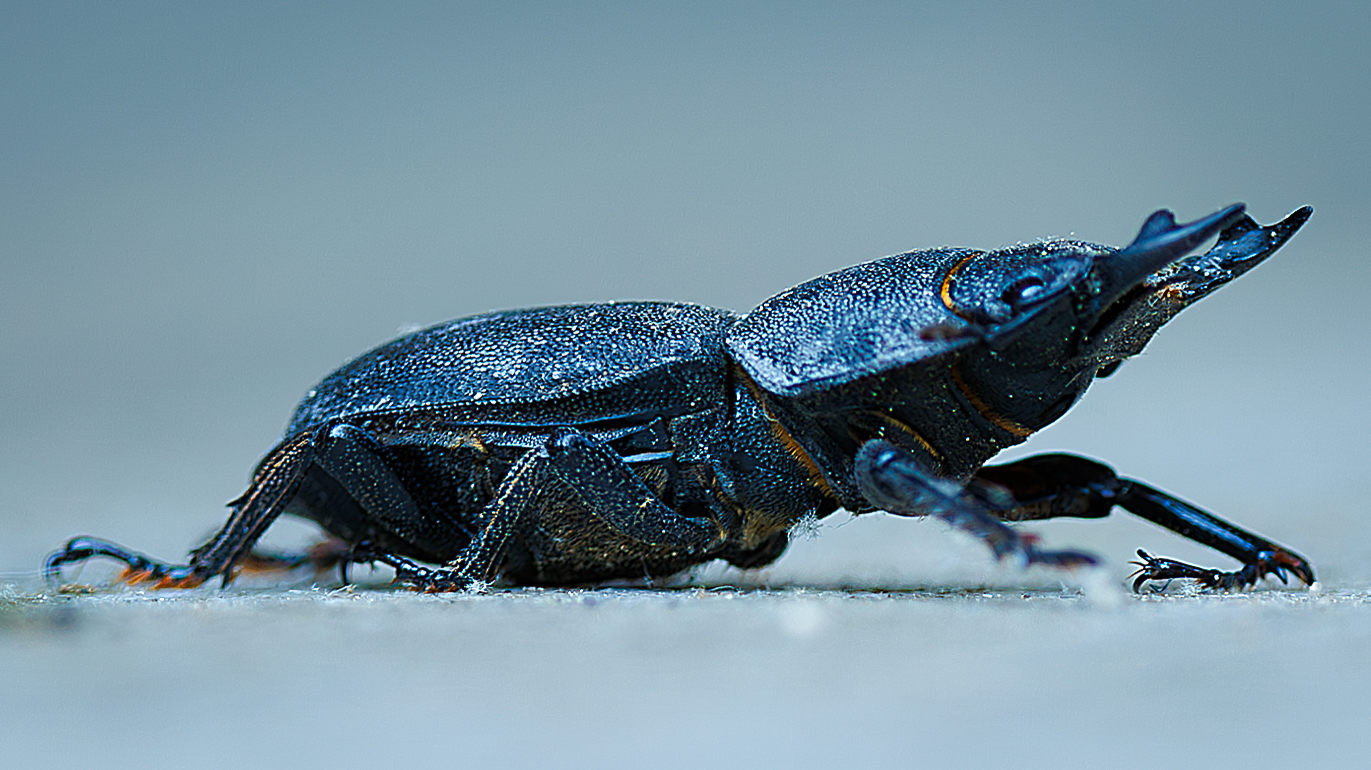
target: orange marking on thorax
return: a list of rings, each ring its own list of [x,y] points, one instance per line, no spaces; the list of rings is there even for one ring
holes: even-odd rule
[[[953,267],[949,269],[941,284],[940,291],[941,300],[947,309],[965,320],[971,321],[969,315],[959,310],[951,296],[951,283],[957,272],[971,260],[983,255],[984,252],[975,252],[958,261]]]

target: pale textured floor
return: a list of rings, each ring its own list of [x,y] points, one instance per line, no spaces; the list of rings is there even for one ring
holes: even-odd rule
[[[1318,592],[1267,585],[1240,595],[1206,595],[1174,582],[1168,594],[1135,596],[1123,589],[1134,547],[1219,567],[1229,560],[1123,514],[1102,521],[1044,522],[1028,527],[1053,546],[1090,548],[1108,560],[1102,569],[1074,576],[996,566],[980,544],[933,521],[837,514],[765,571],[705,568],[669,587],[514,591],[432,596],[390,589],[383,574],[356,570],[362,589],[275,586],[151,593],[101,589],[87,595],[47,593],[33,572],[15,573],[0,610],[0,743],[4,768],[59,764],[224,767],[798,768],[871,767],[1349,768],[1362,766],[1371,711],[1371,571],[1365,558],[1366,522],[1349,499],[1310,516],[1256,510],[1239,517],[1311,556],[1322,582]],[[67,570],[65,579],[97,585],[112,573],[107,564]]]
[[[1323,581],[1316,592],[1266,585],[1242,595],[1208,595],[1176,582],[1167,594],[1135,596],[1123,588],[1133,547],[1220,566],[1226,560],[1125,515],[1098,522],[1050,522],[1032,527],[1053,545],[1090,547],[1108,560],[1101,570],[1072,576],[995,566],[979,544],[935,522],[839,514],[766,571],[706,568],[670,587],[511,591],[434,596],[389,589],[385,573],[355,572],[367,584],[352,590],[304,585],[163,592],[97,589],[89,594],[53,595],[29,572],[10,585],[0,606],[0,743],[6,768],[57,764],[225,767],[839,767],[1357,767],[1364,758],[1366,726],[1371,725],[1371,598],[1362,537],[1338,539],[1297,531]],[[67,570],[66,579],[97,585],[111,573],[106,565]]]
[[[887,767],[1354,767],[1364,760],[1370,698],[1371,591],[1266,589],[1232,596],[1199,595],[1176,585],[1168,596],[1126,594],[1107,581],[1092,588],[905,588],[893,591],[807,587],[690,586],[668,589],[534,590],[433,596],[386,589],[244,589],[151,593],[120,591],[72,595],[10,589],[0,605],[0,654],[6,681],[0,701],[4,766],[381,767]]]

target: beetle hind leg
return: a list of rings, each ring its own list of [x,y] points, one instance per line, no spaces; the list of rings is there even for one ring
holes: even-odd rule
[[[61,570],[66,564],[81,563],[96,557],[105,557],[121,562],[126,566],[117,581],[129,585],[149,585],[155,588],[191,588],[202,584],[206,578],[189,565],[174,565],[161,562],[106,540],[84,536],[78,536],[68,541],[62,548],[48,556],[43,567],[43,573],[47,583],[59,588],[62,584]]]
[[[193,588],[216,576],[226,585],[233,579],[238,565],[295,493],[313,455],[314,437],[309,433],[301,433],[279,445],[261,463],[248,490],[230,504],[233,513],[219,533],[191,553],[187,565],[173,565],[158,561],[105,540],[87,537],[74,538],[46,559],[43,570],[46,580],[53,585],[60,585],[62,566],[84,562],[95,557],[111,558],[126,565],[119,581],[131,585],[147,585],[154,588]]]

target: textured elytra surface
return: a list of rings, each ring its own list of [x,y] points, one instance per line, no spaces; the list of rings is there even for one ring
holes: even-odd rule
[[[412,334],[363,354],[326,377],[303,399],[285,432],[290,436],[320,421],[362,413],[460,405],[493,405],[552,401],[609,389],[633,380],[668,371],[679,387],[638,393],[647,402],[622,402],[623,409],[645,411],[699,398],[718,381],[722,367],[721,332],[736,316],[730,312],[688,304],[648,302],[627,302],[507,311],[456,320]]]

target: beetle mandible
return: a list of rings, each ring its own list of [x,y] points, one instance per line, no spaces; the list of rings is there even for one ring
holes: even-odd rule
[[[459,590],[501,579],[511,584],[570,585],[624,578],[661,578],[716,558],[747,569],[778,559],[796,523],[841,509],[936,517],[985,541],[997,559],[1069,569],[1097,562],[1088,552],[1046,549],[1004,523],[1055,517],[1103,518],[1114,505],[1237,559],[1240,569],[1221,572],[1141,552],[1134,590],[1148,581],[1190,577],[1215,590],[1245,587],[1268,575],[1314,583],[1306,558],[1097,462],[1069,454],[1038,455],[1000,466],[983,463],[1063,415],[1095,378],[1107,376],[1180,310],[1252,268],[1282,246],[1313,213],[1305,206],[1274,225],[1260,226],[1237,204],[1185,225],[1164,209],[1148,217],[1133,243],[1120,249],[1074,240],[1052,240],[986,251],[946,248],[903,253],[829,273],[776,295],[745,315],[690,304],[630,302],[508,311],[462,319],[410,334],[358,357],[323,379],[299,404],[281,442],[265,456],[221,531],[191,553],[186,565],[165,564],[101,539],[77,536],[46,559],[45,575],[59,582],[63,565],[103,555],[126,564],[123,581],[190,588],[217,576],[227,585],[243,568],[341,565],[381,562],[394,568],[398,581],[423,591]],[[314,520],[333,537],[305,554],[271,555],[252,551],[265,529],[284,511]],[[1204,255],[1186,255],[1217,234],[1216,244]]]

